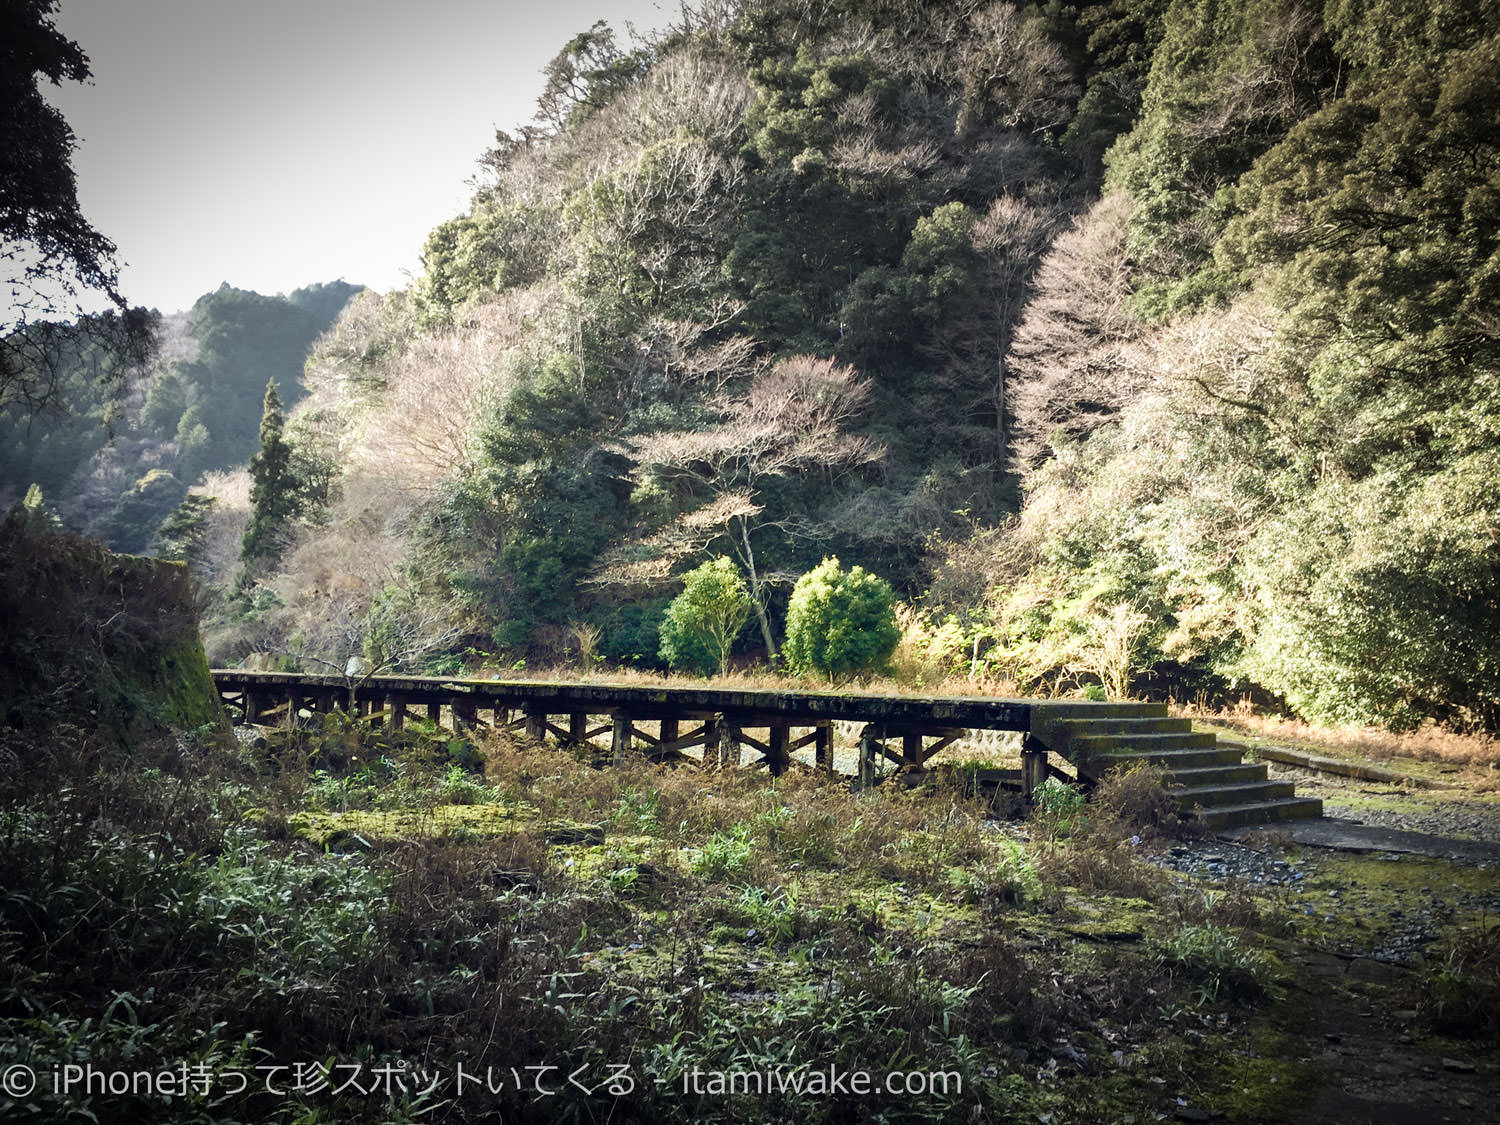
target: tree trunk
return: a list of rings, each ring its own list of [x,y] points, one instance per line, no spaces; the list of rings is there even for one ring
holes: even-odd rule
[[[743,546],[742,561],[749,577],[752,599],[757,618],[767,650],[770,662],[774,665],[779,657],[763,595],[763,584],[758,573],[748,531],[748,523],[742,519],[739,524]]]

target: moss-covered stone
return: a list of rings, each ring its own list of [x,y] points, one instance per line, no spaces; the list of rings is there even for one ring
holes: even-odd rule
[[[199,637],[193,593],[185,565],[155,559],[116,555],[93,541],[58,533],[34,533],[12,520],[0,526],[0,726],[36,734],[63,723],[95,732],[122,748],[170,731],[207,730],[227,737],[228,726]]]

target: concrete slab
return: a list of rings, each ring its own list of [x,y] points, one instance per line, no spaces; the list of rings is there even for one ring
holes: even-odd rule
[[[1500,863],[1500,844],[1466,840],[1368,825],[1331,816],[1313,820],[1289,821],[1256,827],[1237,828],[1221,834],[1221,839],[1238,840],[1247,834],[1266,831],[1289,836],[1298,844],[1342,850],[1366,852],[1388,852],[1439,857],[1466,863]]]

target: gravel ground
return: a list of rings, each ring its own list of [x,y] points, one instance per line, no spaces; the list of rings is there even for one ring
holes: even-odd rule
[[[1368,825],[1500,844],[1500,801],[1479,798],[1448,790],[1414,790],[1395,785],[1351,779],[1272,764],[1269,771],[1272,779],[1294,781],[1298,794],[1323,798],[1325,815]]]

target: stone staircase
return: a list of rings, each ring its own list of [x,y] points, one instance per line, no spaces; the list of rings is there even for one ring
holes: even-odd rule
[[[1033,733],[1049,750],[1059,753],[1077,768],[1081,782],[1098,781],[1107,770],[1142,760],[1168,770],[1168,790],[1175,799],[1179,813],[1213,831],[1322,816],[1321,799],[1295,796],[1293,783],[1268,781],[1266,765],[1243,762],[1243,748],[1219,744],[1214,733],[1193,731],[1190,719],[1168,717],[1166,704],[1096,704],[1061,702],[1048,705],[1034,721]]]

